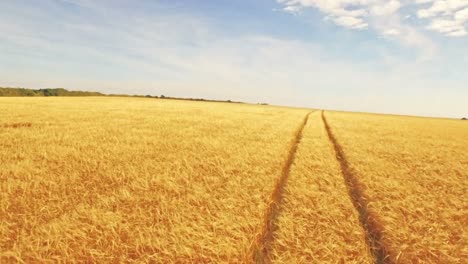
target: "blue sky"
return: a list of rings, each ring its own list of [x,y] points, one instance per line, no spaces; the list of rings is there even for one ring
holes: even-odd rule
[[[49,87],[64,87],[68,89],[101,91],[107,93],[147,94],[234,100],[330,109],[435,116],[459,117],[468,115],[468,0],[235,0],[159,0],[98,0],[48,0],[36,1],[0,1],[0,86],[40,88]]]

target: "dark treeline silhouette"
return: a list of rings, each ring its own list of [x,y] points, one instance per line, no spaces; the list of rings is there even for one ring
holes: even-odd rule
[[[116,94],[104,94],[99,92],[79,91],[70,91],[63,88],[52,88],[36,89],[18,88],[14,88],[0,87],[0,97],[14,97],[37,96],[99,96],[122,97],[129,97],[152,98],[182,100],[194,101],[215,102],[240,103],[244,103],[228,100],[215,100],[199,98],[183,98],[173,97],[162,95],[158,96],[146,95],[138,95]]]
[[[13,97],[18,96],[104,96],[104,94],[98,92],[76,91],[69,91],[65,89],[61,88],[52,88],[38,89],[16,88],[0,88],[0,96],[9,96]]]
[[[115,94],[111,94],[107,96],[116,96],[135,97],[154,98],[164,99],[175,100],[181,100],[194,101],[213,102],[235,103],[244,103],[242,102],[235,101],[229,100],[218,100],[199,98],[187,98],[173,97],[162,95],[158,96],[146,95],[145,96],[141,95],[129,95]]]

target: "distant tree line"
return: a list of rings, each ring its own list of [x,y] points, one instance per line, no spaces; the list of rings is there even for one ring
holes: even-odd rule
[[[0,96],[8,96],[12,97],[19,96],[104,96],[104,94],[98,92],[76,91],[69,91],[65,89],[61,88],[53,88],[37,89],[15,88],[0,88]]]
[[[0,97],[13,97],[36,96],[99,96],[124,97],[131,97],[154,98],[164,99],[183,100],[193,101],[216,102],[239,103],[243,103],[229,100],[214,100],[199,98],[183,98],[173,97],[162,95],[158,96],[146,95],[137,95],[115,94],[105,94],[97,92],[81,91],[70,91],[63,88],[49,88],[39,89],[17,88],[12,88],[0,87]]]
[[[240,103],[242,104],[243,102],[228,100],[218,100],[199,98],[188,98],[174,97],[162,95],[158,96],[152,95],[135,95],[117,94],[110,94],[106,96],[119,97],[131,97],[150,98],[162,99],[175,100],[179,100],[194,101],[211,102],[215,102],[234,103]]]

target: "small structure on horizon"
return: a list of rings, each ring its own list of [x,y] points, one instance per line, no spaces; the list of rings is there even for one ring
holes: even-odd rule
[[[468,119],[464,117],[460,120],[468,120]]]

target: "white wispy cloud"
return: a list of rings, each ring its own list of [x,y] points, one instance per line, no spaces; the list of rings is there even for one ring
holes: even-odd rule
[[[308,8],[315,8],[321,11],[324,15],[324,20],[332,22],[339,26],[353,30],[372,30],[388,39],[392,39],[403,45],[417,49],[420,54],[419,60],[428,60],[435,56],[438,48],[434,41],[428,36],[427,31],[434,31],[442,34],[448,37],[463,37],[468,36],[468,0],[276,0],[282,5],[285,10],[295,10],[296,15],[301,10]],[[427,24],[421,28],[420,24]],[[412,14],[410,10],[415,10]],[[421,20],[416,23],[415,20]]]
[[[278,2],[284,5],[284,9],[288,10],[292,9],[297,10],[309,7],[314,7],[318,9],[326,15],[328,19],[341,26],[353,29],[361,29],[368,28],[373,16],[389,16],[396,12],[401,6],[400,1],[396,0],[385,1],[377,0],[278,0]]]
[[[284,5],[284,11],[298,13],[299,10],[309,7],[313,7],[318,9],[325,14],[326,18],[336,23],[337,25],[352,29],[380,29],[379,32],[385,35],[399,35],[405,32],[391,27],[395,25],[383,25],[382,21],[387,20],[394,20],[394,18],[404,6],[415,6],[417,10],[415,15],[420,19],[424,19],[428,20],[428,29],[439,32],[447,36],[463,36],[467,35],[468,25],[468,0],[363,0],[278,0],[278,2]],[[380,21],[377,26],[375,20]]]
[[[334,22],[339,25],[349,28],[356,29],[364,29],[368,27],[368,25],[362,18],[350,16],[338,16],[340,17],[333,18]]]
[[[395,40],[403,45],[415,48],[419,50],[421,60],[427,60],[435,55],[437,48],[433,41],[423,33],[419,29],[405,22],[410,14],[402,14],[401,9],[407,5],[416,4],[423,4],[427,5],[429,0],[416,0],[420,2],[392,0],[277,0],[286,9],[295,8],[293,9],[315,8],[321,11],[324,15],[326,20],[334,22],[336,25],[355,30],[372,30],[386,38]],[[458,26],[457,34],[463,34],[463,29],[458,22],[453,26]],[[436,24],[432,26],[433,28],[440,26]],[[459,17],[465,17],[462,13]],[[459,3],[455,5],[461,6]]]
[[[418,18],[429,20],[430,22],[428,29],[438,32],[451,37],[462,37],[468,35],[468,0],[425,0],[417,2],[421,4],[425,4],[425,7],[421,7],[417,12]]]
[[[301,13],[300,12],[302,8],[300,6],[290,5],[292,6],[287,6],[283,8],[283,12],[284,11],[288,13],[295,14]]]

